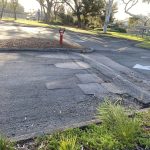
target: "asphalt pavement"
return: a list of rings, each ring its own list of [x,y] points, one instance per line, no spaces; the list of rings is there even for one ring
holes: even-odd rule
[[[14,137],[29,134],[37,133],[41,133],[49,129],[51,131],[60,127],[73,124],[91,120],[94,116],[97,106],[101,101],[95,98],[91,95],[85,95],[82,91],[77,85],[82,82],[76,77],[76,74],[85,74],[91,72],[91,68],[80,60],[81,58],[70,54],[60,53],[42,53],[22,52],[20,53],[0,53],[0,98],[0,132],[10,137]],[[73,62],[76,60],[76,63]]]
[[[66,31],[64,35],[64,41],[68,42],[70,44],[76,45],[76,44],[89,48],[96,50],[97,53],[94,54],[98,55],[98,53],[102,54],[108,57],[121,64],[133,69],[136,64],[139,64],[143,66],[150,66],[150,49],[144,49],[135,47],[135,44],[137,44],[137,42],[124,39],[114,38],[102,36],[96,36],[85,34],[77,33],[69,31]],[[5,22],[0,24],[1,28],[0,29],[1,34],[0,39],[10,39],[16,37],[14,38],[34,37],[52,39],[59,39],[59,33],[57,29],[44,28],[40,27],[24,27],[24,26],[12,23],[5,23]],[[138,69],[134,69],[135,70],[143,74],[147,77],[150,75],[150,70]]]
[[[137,106],[136,100],[142,101],[141,96],[149,97],[150,78],[150,70],[132,68],[137,64],[145,66],[150,66],[150,50],[142,49],[134,47],[136,42],[126,40],[107,37],[100,37],[67,31],[64,36],[66,41],[70,43],[76,43],[89,48],[95,49],[96,51],[92,53],[80,55],[75,53],[45,52],[11,52],[7,53],[3,52],[0,53],[0,98],[1,96],[0,105],[0,132],[10,137],[20,137],[28,134],[31,136],[36,133],[38,135],[46,131],[50,132],[68,125],[77,124],[81,122],[89,121],[95,118],[97,106],[103,101],[106,96],[111,97],[113,101],[120,95],[128,94],[128,96],[123,99],[125,104],[135,106]],[[1,34],[0,39],[20,38],[29,37],[52,38],[59,38],[59,35],[56,30],[38,27],[29,27],[15,26],[12,24],[1,24],[0,30]],[[84,61],[84,57],[90,57],[89,61]],[[128,87],[126,83],[131,83],[130,89],[126,90]],[[141,90],[140,96],[135,95],[139,90]],[[90,62],[97,61],[94,65]],[[120,85],[123,81],[124,86]],[[119,79],[115,78],[119,75]],[[146,102],[149,103],[149,102],[146,98]]]

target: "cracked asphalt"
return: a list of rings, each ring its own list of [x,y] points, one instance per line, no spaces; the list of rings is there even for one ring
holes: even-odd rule
[[[65,38],[71,42],[73,41],[83,46],[96,49],[96,52],[84,55],[102,64],[107,65],[106,67],[108,72],[102,72],[103,68],[99,71],[90,66],[89,63],[85,63],[80,55],[76,55],[75,53],[45,52],[0,52],[0,129],[0,133],[12,138],[26,135],[39,134],[45,131],[51,132],[62,127],[78,123],[95,119],[96,109],[105,96],[112,96],[115,100],[116,96],[116,91],[123,92],[115,85],[114,85],[111,73],[110,68],[117,72],[132,82],[134,78],[136,86],[141,86],[141,88],[146,89],[149,93],[149,78],[150,72],[136,69],[133,70],[133,66],[139,63],[145,65],[149,65],[150,51],[133,47],[136,42],[131,41],[101,37],[92,37],[88,35],[79,34],[71,32],[67,32]],[[38,36],[46,38],[49,38],[50,32],[52,37],[58,38],[58,34],[54,33],[54,30],[50,30],[45,28],[39,28],[27,27],[5,26],[1,25],[1,39],[8,39],[14,36],[20,38]],[[130,101],[128,95],[126,103],[136,106],[134,102]],[[97,94],[99,99],[92,95]],[[143,78],[145,83],[141,84]],[[133,71],[135,75],[133,78]],[[104,87],[108,88],[107,91]],[[134,100],[134,97],[130,98]]]
[[[68,69],[58,68],[53,64],[69,62],[73,60],[80,60],[79,57],[68,54],[64,54],[58,53],[52,54],[54,58],[49,58],[50,54],[36,53],[27,53],[0,53],[0,98],[0,131],[6,135],[10,137],[23,135],[32,133],[37,132],[41,132],[49,128],[52,130],[63,126],[88,120],[92,119],[95,112],[95,109],[99,102],[90,95],[85,95],[76,84],[80,82],[74,74],[81,73],[87,73],[88,69],[81,68],[77,69]],[[73,84],[74,86],[65,88],[65,84],[63,88],[56,88],[49,90],[46,85],[48,83],[60,80],[66,81],[66,79],[72,79],[67,81],[71,85]]]

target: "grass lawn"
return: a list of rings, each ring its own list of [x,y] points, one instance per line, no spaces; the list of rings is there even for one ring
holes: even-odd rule
[[[143,48],[150,49],[150,36],[148,40],[148,38],[144,38],[133,35],[132,35],[125,33],[111,32],[107,32],[109,33],[108,37],[109,36],[120,38],[132,40],[140,42],[141,43],[136,44],[136,46]]]
[[[131,35],[126,33],[112,32],[108,31],[108,34],[103,34],[103,32],[102,31],[92,30],[93,29],[89,30],[86,30],[73,27],[66,26],[56,25],[51,25],[36,21],[34,21],[23,19],[19,19],[15,20],[12,18],[5,18],[1,20],[10,21],[14,21],[14,22],[28,25],[35,26],[47,27],[55,29],[64,28],[67,30],[79,33],[89,34],[93,35],[106,36],[120,38],[132,40],[139,42],[139,44],[137,44],[138,47],[150,49],[150,38],[148,39],[140,37],[134,36],[136,35]]]

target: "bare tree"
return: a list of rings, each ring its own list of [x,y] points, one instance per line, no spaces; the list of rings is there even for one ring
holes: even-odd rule
[[[127,14],[133,17],[141,19],[140,15],[136,15],[130,12],[130,10],[140,1],[138,0],[122,0],[125,5],[125,8],[124,9],[126,14]],[[144,0],[142,1],[149,4],[150,2],[150,0]]]
[[[78,27],[81,27],[81,16],[82,12],[81,12],[83,5],[82,4],[82,0],[71,0],[73,1],[67,0],[63,0],[72,10],[75,15],[76,15],[78,22]]]
[[[19,2],[18,4],[18,0],[11,0],[11,5],[13,9],[14,14],[14,18],[16,21],[17,17],[16,13]]]
[[[57,0],[37,0],[39,3],[41,7],[44,12],[45,16],[45,20],[48,24],[50,20],[51,22],[52,16],[52,9],[56,1]]]
[[[58,0],[55,0],[55,1],[53,8],[55,21],[57,18],[58,13],[62,6],[62,1]]]
[[[0,16],[0,19],[2,19],[4,11],[7,5],[7,0],[2,0],[0,1],[2,8]]]
[[[45,13],[44,14],[45,17],[46,15],[46,11],[47,7],[45,3],[45,0],[37,0],[37,2],[39,2],[41,9],[41,14]],[[46,18],[46,17],[44,19],[47,23]]]

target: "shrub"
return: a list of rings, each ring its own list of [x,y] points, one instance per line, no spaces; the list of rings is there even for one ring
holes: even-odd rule
[[[38,150],[43,150],[43,146],[44,148],[44,150],[69,150],[67,149],[69,148],[73,148],[75,144],[75,149],[73,149],[74,150],[80,150],[80,146],[77,142],[77,134],[79,137],[81,133],[80,129],[76,128],[77,129],[70,129],[63,132],[57,132],[51,135],[43,136],[44,137],[40,137],[36,140],[36,144],[38,148],[39,146]],[[70,150],[72,149],[68,149]]]
[[[77,136],[73,137],[74,136],[70,136],[66,137],[62,137],[59,146],[60,144],[59,149],[60,150],[77,150],[76,144],[77,140]]]
[[[126,29],[119,27],[115,28],[113,28],[110,30],[117,32],[123,33],[127,33]]]
[[[107,131],[103,126],[99,125],[91,125],[93,126],[89,126],[89,129],[88,127],[84,133],[83,131],[81,138],[80,136],[80,141],[83,146],[88,149],[101,150],[119,150],[120,146],[119,142],[116,140],[112,134],[107,132]]]
[[[108,132],[112,133],[122,146],[122,149],[132,149],[136,146],[137,138],[141,133],[140,121],[134,117],[135,118],[129,118],[124,108],[116,103],[114,104],[113,104],[109,101],[107,101],[98,108],[100,120],[101,118],[103,122],[103,126],[108,130]]]

